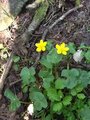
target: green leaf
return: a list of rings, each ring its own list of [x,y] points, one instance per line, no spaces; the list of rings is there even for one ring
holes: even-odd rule
[[[61,73],[61,76],[68,78],[69,76],[69,70],[65,69],[63,69]]]
[[[52,75],[52,71],[50,70],[40,70],[39,74],[39,78],[40,76],[43,80],[43,78],[47,78],[47,77]]]
[[[64,84],[66,85],[64,86],[70,89],[74,88],[78,83],[79,70],[78,70],[74,68],[70,69],[71,70],[66,69],[62,70],[61,75],[62,76],[67,78],[67,79]]]
[[[16,63],[20,61],[20,57],[18,56],[13,56],[13,62]]]
[[[21,71],[20,75],[24,83],[29,84],[30,74],[30,72],[28,68],[26,67],[24,67]]]
[[[20,101],[18,100],[14,100],[16,101],[11,101],[11,105],[10,103],[9,108],[11,111],[16,111],[21,105]]]
[[[85,53],[85,57],[88,62],[90,62],[90,50],[89,50]]]
[[[75,116],[73,112],[69,112],[67,118],[67,120],[76,120]]]
[[[28,91],[28,86],[25,84],[26,85],[22,84],[22,88],[24,94],[25,93]]]
[[[9,100],[10,98],[10,102],[11,102],[9,106],[10,110],[15,111],[19,108],[21,104],[19,100],[16,95],[14,95],[12,91],[10,89],[6,89],[4,93],[4,97],[5,95]]]
[[[85,101],[80,99],[76,99],[75,102],[74,106],[73,106],[75,110],[78,109],[79,110],[83,108],[85,104]]]
[[[61,102],[57,102],[59,103],[54,103],[53,107],[53,111],[56,112],[60,112],[60,110],[61,110],[63,106]]]
[[[30,67],[29,69],[30,75],[31,76],[35,75],[36,71],[35,73],[35,68],[34,67]]]
[[[86,70],[81,70],[80,73],[80,75],[78,79],[79,84],[80,84],[84,87],[82,88],[86,88],[89,83],[90,85],[90,77],[89,72],[85,71]]]
[[[64,81],[66,82],[64,83],[66,88],[71,89],[73,89],[78,83],[77,79],[75,78],[70,78]]]
[[[60,99],[56,89],[54,88],[49,88],[47,91],[47,95],[50,100],[53,101],[59,101]]]
[[[43,119],[46,120],[51,120],[51,115],[49,114]]]
[[[67,78],[73,78],[79,76],[79,72],[78,69],[73,68],[69,70],[67,69],[62,70],[61,76],[63,76]]]
[[[58,94],[60,99],[62,99],[64,95],[62,91],[60,90],[59,89]]]
[[[77,93],[77,97],[82,100],[86,97],[85,96],[83,93],[79,93],[78,95]]]
[[[4,93],[4,97],[5,95],[8,99],[13,100],[17,98],[10,89],[6,89]]]
[[[31,76],[30,81],[32,83],[34,83],[36,80],[35,76]]]
[[[80,84],[76,86],[75,89],[77,93],[81,92],[83,90],[83,86]]]
[[[79,111],[79,113],[81,117],[82,120],[90,120],[90,108],[88,106],[84,106],[84,108]]]
[[[52,48],[53,46],[53,41],[49,40],[47,40],[47,44],[46,48],[49,52]]]
[[[54,48],[47,54],[47,58],[48,62],[55,64],[59,63],[62,59],[62,56],[58,54],[57,53],[55,48]]]
[[[22,84],[27,85],[29,85],[30,82],[35,82],[35,80],[36,80],[34,76],[35,74],[35,68],[33,67],[29,67],[31,68],[24,67],[21,71],[20,75],[22,79]]]
[[[47,57],[42,57],[40,61],[40,63],[46,67],[51,69],[53,67],[52,63],[49,62],[46,58]]]
[[[70,71],[70,75],[73,77],[75,77],[79,76],[79,72],[78,69],[72,68]]]
[[[55,88],[58,89],[64,89],[65,85],[64,83],[64,79],[58,78],[55,82]]]
[[[43,78],[43,87],[46,89],[50,88],[52,81],[53,83],[54,77],[53,75],[49,76],[47,78]]]
[[[40,111],[42,108],[46,108],[47,106],[47,101],[44,95],[40,92],[32,91],[34,92],[30,93],[30,96],[31,100],[34,104],[34,106],[35,110],[36,110]]]
[[[73,88],[70,92],[72,96],[76,96],[77,94],[76,90],[74,89]]]
[[[68,46],[69,48],[69,52],[73,54],[76,52],[76,48],[74,43],[70,42],[69,42]]]
[[[72,96],[68,95],[69,96],[65,96],[62,102],[64,102],[62,103],[66,106],[70,104],[71,104],[72,98]]]

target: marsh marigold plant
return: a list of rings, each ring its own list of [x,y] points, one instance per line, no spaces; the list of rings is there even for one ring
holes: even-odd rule
[[[69,49],[68,46],[67,48],[65,43],[61,43],[60,45],[58,44],[56,44],[57,54],[60,54],[67,55],[67,53]]]
[[[40,42],[35,44],[36,48],[37,46],[36,51],[39,52],[47,50],[46,49],[47,42],[45,42],[42,40],[40,40]]]

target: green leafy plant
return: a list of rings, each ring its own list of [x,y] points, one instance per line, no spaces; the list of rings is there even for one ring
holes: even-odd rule
[[[13,57],[13,63],[14,61],[13,68],[16,72],[17,70],[18,72],[19,68],[20,57],[15,55]]]
[[[4,94],[10,101],[11,102],[9,106],[10,110],[16,111],[14,110],[18,109],[21,105],[21,102],[19,100],[15,94],[14,96],[14,94],[10,89],[6,89],[5,93]]]
[[[28,68],[27,66],[23,67],[20,74],[22,85],[22,90],[24,94],[27,92],[29,93],[29,99],[32,104],[33,102],[34,108],[34,117],[38,117],[44,120],[52,120],[56,119],[55,116],[58,115],[63,116],[65,120],[90,120],[87,118],[90,118],[88,114],[89,114],[90,109],[89,107],[90,105],[88,101],[90,101],[89,100],[86,95],[85,90],[90,83],[90,71],[81,69],[79,68],[74,68],[69,65],[71,59],[73,54],[75,53],[77,48],[74,43],[69,43],[66,47],[66,44],[65,43],[57,44],[55,49],[53,42],[49,41],[45,42],[42,40],[41,39],[40,43],[36,43],[36,47],[37,47],[36,51],[39,52],[43,52],[46,50],[47,50],[45,54],[42,54],[41,59],[40,59],[38,64],[39,66],[40,67],[36,68],[32,66]],[[84,57],[86,63],[87,58],[89,61],[89,59],[87,54],[88,50],[86,45],[85,47],[80,49],[84,50]],[[9,95],[8,97],[7,90],[5,93],[5,96],[9,98],[11,101],[11,106],[13,106],[13,101],[12,96],[14,96],[13,94],[9,94],[11,95],[11,99]],[[17,109],[20,105],[19,103],[18,107],[14,108],[14,110]],[[65,62],[65,66],[61,65]],[[84,109],[86,113],[87,111],[87,114],[84,114]],[[15,96],[16,101],[18,101],[18,100]],[[81,47],[80,45],[79,49]],[[17,61],[17,59],[14,60]]]

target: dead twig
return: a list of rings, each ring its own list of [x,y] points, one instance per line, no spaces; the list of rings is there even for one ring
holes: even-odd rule
[[[65,19],[68,15],[74,11],[76,11],[78,9],[83,7],[83,5],[80,5],[71,9],[65,13],[60,17],[52,24],[45,30],[42,36],[42,39],[45,40],[46,36],[49,31],[50,30],[61,21]]]
[[[61,21],[63,21],[68,15],[74,11],[76,11],[78,9],[83,7],[82,3],[81,5],[78,6],[71,9],[65,13],[60,17],[52,24],[45,30],[42,36],[42,40],[46,40],[45,39],[49,31],[56,25]],[[40,58],[40,54],[41,55],[39,52],[37,59],[36,57],[36,63],[35,61],[34,65],[35,67],[38,62]]]
[[[4,83],[7,76],[12,65],[12,54],[13,56],[12,52],[8,60],[7,61],[7,62],[3,71],[2,75],[0,79],[0,93],[1,93],[4,86]]]
[[[18,80],[10,83],[10,86],[12,86],[21,81],[21,79]]]

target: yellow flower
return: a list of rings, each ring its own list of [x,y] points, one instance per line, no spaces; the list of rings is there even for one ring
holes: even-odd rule
[[[37,47],[36,51],[39,52],[47,50],[46,49],[47,42],[45,42],[42,40],[40,40],[40,42],[35,44],[36,48]]]
[[[63,44],[58,45],[60,44],[56,44],[57,54],[60,54],[67,55],[67,51],[69,50],[68,46],[67,48],[65,43],[61,43]]]

